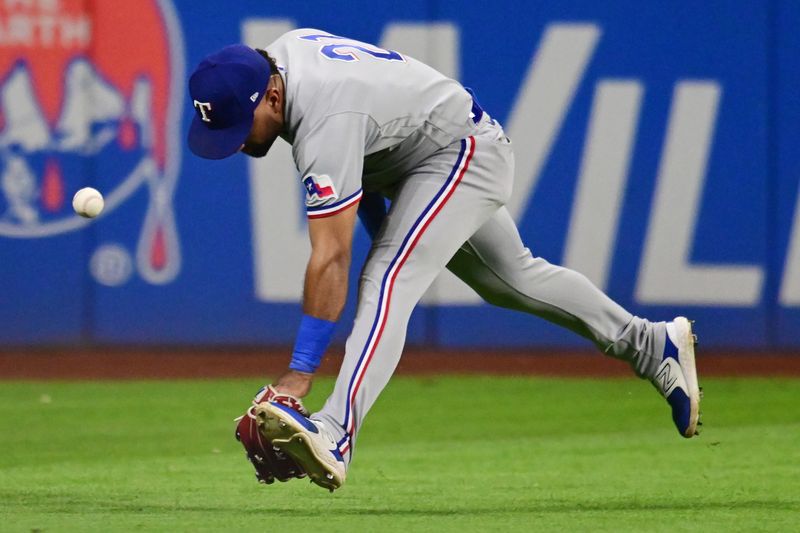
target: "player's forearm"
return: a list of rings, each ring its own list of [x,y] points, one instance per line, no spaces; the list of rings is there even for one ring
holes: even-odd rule
[[[330,321],[337,321],[345,304],[348,288],[348,278],[350,262],[350,254],[348,250],[334,253],[312,253],[306,272],[304,291],[303,312],[307,315]]]
[[[351,207],[344,211],[329,217],[309,218],[309,234],[312,252],[306,270],[303,307],[303,314],[298,330],[290,364],[290,376],[292,371],[310,375],[316,372],[332,338],[336,323],[344,306],[348,289],[348,276],[352,243],[352,235],[357,211]],[[303,391],[302,386],[295,389]],[[301,378],[308,379],[308,375]]]
[[[303,310],[304,314],[299,328],[289,370],[276,381],[276,389],[301,397],[308,393],[311,384],[312,374],[316,371],[333,333],[333,328],[340,315],[346,299],[350,258],[350,251],[333,253],[323,249],[322,253],[313,251],[307,267],[306,273]]]

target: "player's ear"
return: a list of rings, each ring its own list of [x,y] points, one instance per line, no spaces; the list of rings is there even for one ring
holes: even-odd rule
[[[278,108],[282,100],[282,96],[277,88],[273,86],[268,92],[266,96],[267,102],[269,106],[274,108]]]
[[[283,100],[283,95],[279,84],[275,83],[275,76],[272,76],[269,83],[264,97],[268,105],[272,108],[277,109],[281,104]]]

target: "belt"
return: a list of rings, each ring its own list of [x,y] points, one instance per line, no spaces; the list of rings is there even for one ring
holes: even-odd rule
[[[474,92],[471,88],[465,87],[465,89],[470,95],[472,99],[472,106],[470,116],[475,124],[479,123],[483,116],[484,112],[478,101],[476,96]]]

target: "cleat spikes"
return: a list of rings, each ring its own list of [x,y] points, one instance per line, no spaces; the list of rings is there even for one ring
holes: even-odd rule
[[[296,461],[298,469],[298,477],[306,478],[312,483],[332,491],[340,487],[344,482],[346,475],[346,467],[337,450],[335,441],[320,422],[311,421],[281,406],[268,403],[257,407],[265,412],[267,421],[265,430],[262,436],[269,440],[271,447],[277,447],[281,452],[275,451],[275,457],[285,456]]]

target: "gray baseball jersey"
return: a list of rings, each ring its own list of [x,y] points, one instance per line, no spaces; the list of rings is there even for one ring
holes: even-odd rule
[[[517,229],[504,205],[511,193],[514,169],[511,143],[499,124],[484,113],[460,83],[403,54],[309,28],[288,32],[265,49],[279,64],[286,88],[286,140],[293,145],[293,154],[306,191],[308,217],[330,216],[358,203],[365,192],[377,191],[391,199],[391,210],[376,224],[380,226],[362,273],[355,321],[345,347],[345,355],[333,393],[313,419],[323,422],[338,440],[340,452],[349,464],[356,436],[367,413],[395,369],[401,355],[409,316],[424,292],[444,268],[448,268],[490,303],[533,314],[562,325],[591,340],[606,354],[629,361],[639,376],[653,377],[665,344],[665,325],[635,317],[616,304],[580,274],[534,257],[522,242]]]
[[[287,33],[265,49],[280,65],[286,92],[285,118],[287,131],[283,138],[293,145],[293,156],[307,191],[306,202],[309,216],[316,217],[333,214],[358,201],[362,191],[385,189],[412,164],[431,153],[465,137],[474,126],[469,117],[473,99],[460,84],[418,61],[405,55],[312,29],[301,29]]]

